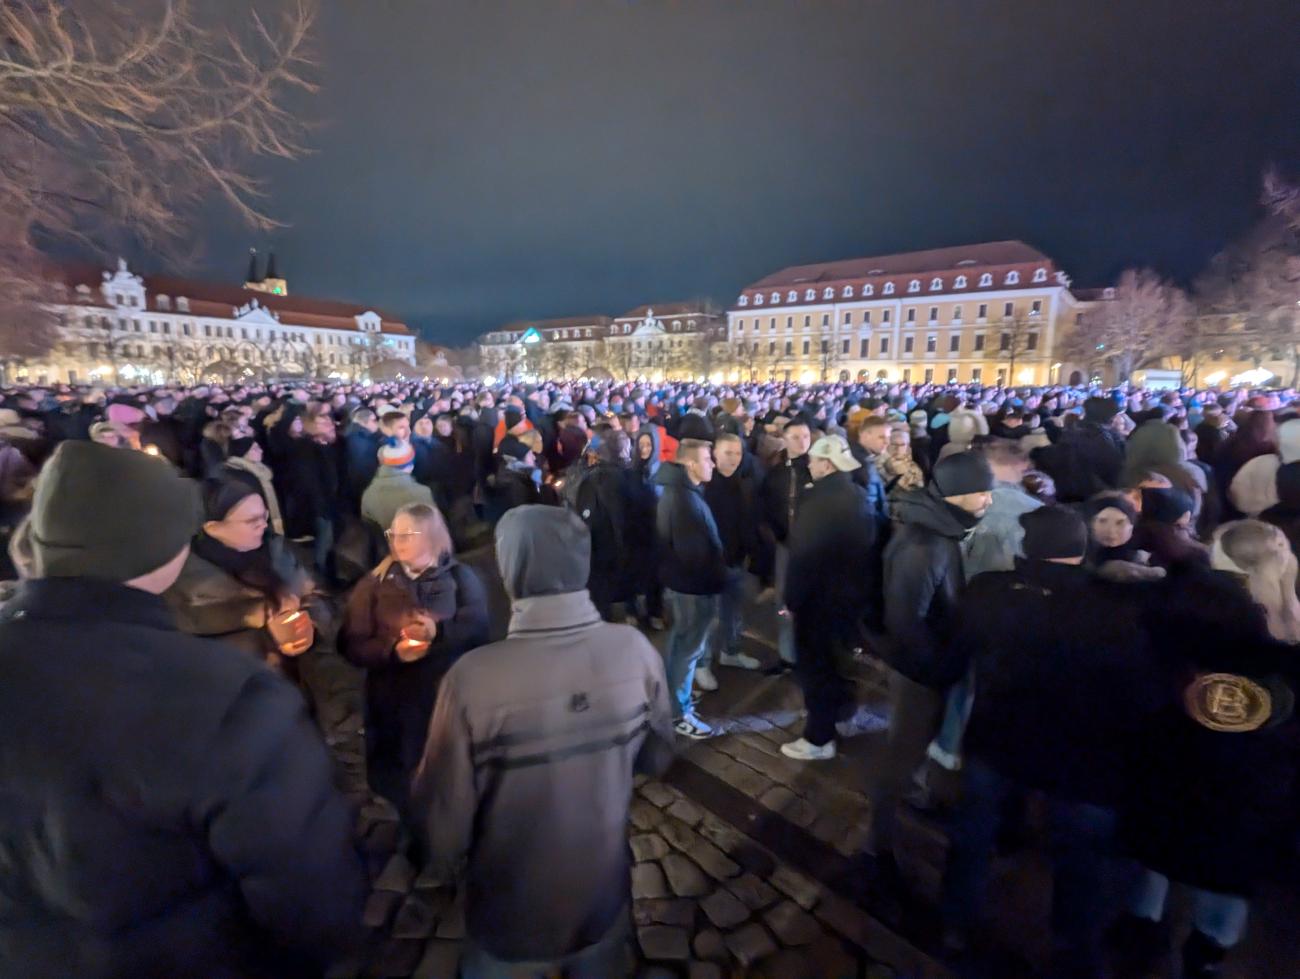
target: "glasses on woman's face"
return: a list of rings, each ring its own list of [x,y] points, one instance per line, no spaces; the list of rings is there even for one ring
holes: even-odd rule
[[[411,532],[397,533],[390,529],[385,531],[385,537],[391,542],[402,542],[423,536],[422,532],[415,531]]]

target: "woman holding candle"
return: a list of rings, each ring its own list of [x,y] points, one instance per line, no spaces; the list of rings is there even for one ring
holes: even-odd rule
[[[166,595],[183,632],[227,641],[259,657],[294,681],[299,682],[299,657],[314,646],[317,633],[329,634],[330,618],[327,604],[315,595],[312,581],[282,537],[268,531],[268,509],[264,498],[245,481],[229,478],[207,482],[204,487],[205,522],[192,542],[191,552],[177,581]]]
[[[386,533],[391,554],[358,583],[348,600],[340,633],[341,652],[356,665],[366,668],[367,734],[371,787],[403,808],[410,779],[422,755],[439,682],[452,663],[464,653],[488,641],[488,614],[485,591],[473,570],[455,560],[450,536],[439,510],[426,504],[411,504],[400,508]]]

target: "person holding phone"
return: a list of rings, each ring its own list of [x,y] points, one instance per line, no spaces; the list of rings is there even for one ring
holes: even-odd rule
[[[423,752],[428,725],[441,677],[462,654],[488,640],[488,616],[485,590],[473,570],[455,560],[450,534],[439,510],[423,503],[401,507],[386,532],[391,554],[357,584],[347,602],[340,634],[340,649],[351,662],[367,670],[366,687],[368,768],[372,788],[404,810],[411,776]]]

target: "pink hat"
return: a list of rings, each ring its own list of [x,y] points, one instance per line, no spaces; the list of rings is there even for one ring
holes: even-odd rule
[[[141,409],[128,404],[115,403],[107,407],[107,417],[112,422],[125,425],[137,425],[144,421],[146,416]]]

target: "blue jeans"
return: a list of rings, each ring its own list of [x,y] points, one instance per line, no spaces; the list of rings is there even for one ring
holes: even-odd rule
[[[630,929],[629,914],[625,909],[608,932],[596,943],[560,960],[548,962],[507,962],[493,957],[468,938],[465,943],[460,970],[460,979],[551,979],[557,975],[567,979],[618,979],[629,975],[630,955],[626,944]]]
[[[1249,907],[1247,900],[1238,896],[1207,891],[1197,888],[1191,888],[1193,903],[1192,921],[1195,928],[1223,948],[1231,948],[1238,944],[1245,930]],[[1129,911],[1137,917],[1157,922],[1163,919],[1170,883],[1168,877],[1146,868],[1129,903]]]
[[[725,654],[736,654],[741,631],[743,604],[746,574],[742,568],[728,568],[724,589],[718,597],[717,617],[711,627],[709,641],[698,665],[707,667],[711,666],[715,658]]]
[[[675,720],[692,713],[690,701],[695,670],[705,651],[709,630],[716,615],[718,604],[718,595],[691,595],[665,589],[664,593],[666,605],[672,621],[666,648],[666,674],[673,701],[673,714]]]
[[[1048,797],[1049,854],[1053,868],[1052,929],[1057,956],[1064,954],[1078,969],[1078,974],[1088,974],[1086,963],[1097,957],[1115,879],[1115,861],[1111,850],[1118,819],[1113,811],[1096,805]],[[944,876],[941,908],[947,922],[968,927],[983,907],[996,835],[1007,795],[1020,787],[976,757],[966,759],[963,797],[950,829],[950,848]]]

